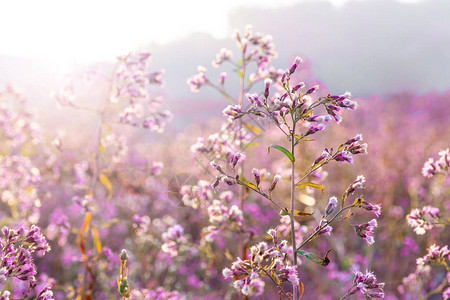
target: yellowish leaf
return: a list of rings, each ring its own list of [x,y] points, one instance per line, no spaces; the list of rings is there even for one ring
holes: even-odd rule
[[[225,249],[225,253],[224,253],[226,258],[231,261],[234,261],[235,258],[234,257],[229,250],[230,249]]]
[[[112,184],[108,177],[105,174],[101,173],[100,172],[99,179],[100,181],[105,187],[108,191],[108,197],[109,199],[112,197],[113,187],[112,189]]]
[[[323,185],[322,185],[315,183],[311,182],[307,182],[305,183],[297,184],[296,187],[299,188],[312,187],[310,188],[320,189],[323,193],[324,189]]]
[[[244,123],[244,124],[246,127],[257,135],[261,135],[262,134],[262,130],[257,126],[253,125],[249,123]]]
[[[270,271],[271,275],[272,278],[275,279],[276,282],[278,286],[282,283],[281,282],[280,280],[274,271]]]
[[[100,238],[100,235],[98,230],[96,226],[94,225],[92,225],[91,229],[93,238],[93,242],[96,249],[98,253],[102,253],[102,246]]]
[[[84,235],[84,234],[87,230],[89,226],[92,217],[92,213],[91,211],[87,211],[85,216],[83,224],[79,232],[80,237],[81,236]]]
[[[242,176],[240,179],[242,182],[251,187],[255,189],[259,189],[258,188],[255,184],[249,182]]]
[[[294,217],[305,216],[309,216],[313,214],[313,213],[306,212],[297,210],[294,210]],[[286,209],[281,212],[282,217],[284,215],[290,215],[290,212],[292,212],[288,209]]]
[[[105,161],[107,161],[107,155],[106,150],[103,144],[103,143],[100,142],[99,144],[99,148],[100,152],[102,155]]]
[[[302,297],[304,293],[304,286],[303,282],[300,281],[299,283],[300,295],[300,300],[301,300]]]

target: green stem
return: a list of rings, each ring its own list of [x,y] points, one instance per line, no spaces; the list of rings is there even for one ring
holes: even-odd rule
[[[271,197],[265,193],[258,189],[256,189],[244,182],[239,179],[237,179],[233,176],[227,175],[229,174],[221,173],[231,179],[235,180],[237,184],[245,186],[259,194],[264,197],[275,205],[281,210],[284,210],[284,208],[280,205],[271,199]]]
[[[325,223],[323,224],[300,245],[297,249],[297,251],[301,249],[304,245],[314,238],[320,231],[328,225],[329,225],[344,211],[353,207],[353,204],[346,207],[340,209],[338,213],[331,219]]]
[[[353,290],[351,289],[357,285],[354,285],[348,289],[345,295],[344,295],[340,298],[338,299],[341,300],[342,300],[346,298],[350,295],[350,291]]]
[[[293,250],[293,254],[294,258],[293,264],[297,269],[297,253],[296,249],[295,228],[294,224],[295,220],[294,217],[295,205],[295,156],[294,152],[295,144],[295,134],[296,124],[297,123],[293,122],[293,126],[291,134],[291,154],[293,155],[294,159],[291,163],[291,209],[290,213],[291,233],[291,238]],[[295,300],[299,299],[298,284],[293,287],[293,299]]]

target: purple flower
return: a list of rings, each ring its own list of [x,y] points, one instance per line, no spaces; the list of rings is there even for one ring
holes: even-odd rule
[[[289,74],[291,75],[295,72],[298,65],[304,61],[299,57],[297,56],[295,59],[294,63],[293,64],[289,70]]]
[[[362,175],[358,175],[355,181],[351,184],[349,186],[346,191],[346,194],[349,195],[353,193],[357,190],[362,189],[364,188],[364,184],[366,181],[365,177]]]
[[[428,252],[425,256],[417,259],[416,261],[417,265],[421,265],[423,266],[427,264],[435,263],[439,264],[440,261],[450,260],[450,250],[449,250],[447,245],[442,247],[440,247],[435,244],[434,244],[427,248],[427,252]],[[445,262],[443,265],[446,266]]]
[[[216,58],[212,63],[213,67],[215,67],[215,68],[219,67],[222,62],[225,61],[229,60],[232,56],[232,51],[228,49],[224,48],[223,48],[221,49],[220,50],[218,54],[217,52]]]
[[[337,161],[347,162],[351,164],[353,163],[353,157],[349,151],[345,150],[342,150],[334,156],[334,159]]]
[[[335,208],[337,207],[337,203],[338,203],[337,199],[334,195],[333,197],[330,197],[328,205],[327,204],[325,215],[327,216],[334,212]]]
[[[274,177],[273,181],[270,188],[269,187],[269,191],[273,191],[275,188],[277,184],[281,179],[281,175],[277,173]]]
[[[219,75],[219,83],[220,85],[224,85],[225,80],[228,76],[229,75],[225,72],[221,72]]]
[[[324,160],[326,160],[330,158],[331,158],[331,151],[333,150],[330,150],[326,148],[325,148],[321,155],[322,156],[320,156],[314,161],[314,165],[316,165]]]
[[[256,186],[258,187],[260,183],[261,179],[260,175],[260,171],[258,169],[254,168],[253,167],[252,172],[255,178]]]
[[[234,169],[236,167],[237,163],[242,162],[244,159],[245,161],[245,154],[240,152],[236,152],[238,153],[233,154],[231,158],[230,159],[230,163]]]
[[[439,223],[439,219],[441,218],[439,208],[428,206],[426,206],[421,209],[414,209],[406,216],[407,222],[413,229],[417,235],[421,235],[425,234],[426,230],[431,230],[434,226],[434,224]]]
[[[373,272],[366,271],[365,275],[364,273],[357,271],[355,271],[355,277],[353,283],[353,287],[349,290],[349,295],[352,295],[359,291],[365,296],[370,299],[374,298],[379,299],[384,299],[384,289],[385,283],[378,283],[376,277]]]
[[[364,200],[361,204],[361,207],[366,210],[368,211],[372,211],[376,216],[377,217],[379,217],[381,214],[381,204],[372,204],[365,201]]]
[[[360,237],[366,240],[366,242],[371,246],[374,242],[374,234],[373,230],[376,226],[377,228],[377,223],[376,219],[373,219],[367,223],[359,224],[361,225],[354,226],[356,234]]]
[[[9,291],[5,290],[2,294],[1,293],[0,300],[10,300],[10,298],[9,298],[11,294]]]
[[[442,174],[447,175],[449,174],[450,166],[450,153],[449,149],[447,149],[439,152],[440,157],[438,161],[434,162],[433,158],[429,158],[425,163],[422,169],[422,173],[425,177],[429,178],[437,174]]]
[[[266,78],[264,81],[265,90],[264,93],[264,97],[267,99],[269,95],[269,91],[270,87],[271,86],[273,82],[270,78]]]
[[[343,145],[349,145],[355,142],[361,141],[362,140],[362,136],[361,134],[357,134],[354,138],[347,140],[347,142]]]
[[[242,106],[238,104],[234,104],[236,105],[228,105],[223,111],[223,115],[229,118],[230,121],[233,121],[240,117],[242,112]]]
[[[327,225],[319,231],[319,235],[326,234],[330,235],[333,228],[329,225]],[[316,228],[316,230],[320,228],[318,225]]]
[[[262,101],[260,100],[258,94],[256,93],[252,93],[254,94],[247,93],[246,96],[250,103],[259,107],[262,107],[264,105]]]
[[[323,131],[325,129],[325,125],[320,123],[318,124],[310,124],[310,125],[307,132],[306,131],[305,136],[307,136],[315,133],[319,131]]]
[[[207,82],[207,79],[205,74],[207,70],[202,66],[198,66],[197,68],[198,74],[194,75],[187,79],[187,84],[189,85],[191,92],[195,92],[195,93],[199,91],[199,88]]]
[[[442,294],[443,300],[449,300],[450,298],[450,287],[447,287]]]

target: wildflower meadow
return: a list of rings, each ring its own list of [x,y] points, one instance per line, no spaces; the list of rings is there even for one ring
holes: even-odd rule
[[[334,90],[312,76],[309,59],[293,53],[288,61],[274,65],[278,50],[271,35],[247,25],[235,31],[231,37],[235,48],[219,48],[210,65],[198,66],[185,81],[193,101],[203,93],[216,93],[221,99],[218,117],[203,118],[194,125],[176,131],[170,125],[181,117],[167,108],[171,100],[165,93],[165,72],[153,66],[161,58],[148,52],[132,52],[117,58],[115,64],[73,72],[65,83],[47,96],[65,120],[78,120],[78,124],[59,131],[56,123],[40,122],[36,115],[37,106],[28,101],[28,91],[12,83],[0,87],[0,299],[73,299],[77,300],[136,299],[292,299],[450,299],[450,151],[450,92],[415,93],[414,88],[385,96],[360,97],[346,90]]]

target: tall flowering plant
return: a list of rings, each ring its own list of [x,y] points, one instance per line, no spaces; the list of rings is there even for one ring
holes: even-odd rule
[[[413,295],[418,299],[425,299],[433,295],[441,293],[444,300],[450,299],[450,254],[449,245],[438,245],[434,243],[427,247],[427,254],[416,259],[416,270],[412,273],[402,279],[402,283],[398,288],[400,293],[407,297],[412,297]],[[413,229],[417,235],[424,235],[427,231],[436,230],[435,227],[445,227],[450,224],[450,220],[446,215],[446,210],[442,211],[437,207],[427,205],[421,208],[414,208],[406,217],[407,222]],[[422,175],[427,178],[440,177],[445,181],[449,180],[450,157],[449,148],[439,152],[440,157],[436,162],[432,157],[426,161],[422,169]]]
[[[325,189],[322,185],[311,180],[325,165],[333,161],[352,164],[354,155],[367,153],[367,144],[360,143],[363,137],[359,134],[341,144],[335,149],[327,147],[310,165],[309,169],[300,174],[297,172],[298,147],[303,142],[310,141],[315,134],[324,130],[333,120],[339,124],[342,120],[341,111],[356,109],[357,103],[351,100],[351,94],[316,96],[319,86],[307,86],[302,82],[294,82],[293,75],[303,61],[298,56],[288,70],[276,70],[267,66],[267,55],[257,55],[273,47],[264,47],[265,43],[255,42],[251,29],[247,29],[242,37],[238,32],[235,37],[242,52],[242,59],[235,65],[240,78],[241,93],[235,102],[224,109],[223,113],[227,118],[228,127],[242,128],[248,118],[262,121],[262,125],[271,125],[276,127],[287,143],[289,147],[273,144],[267,148],[283,153],[290,165],[289,172],[275,174],[270,185],[263,182],[269,178],[264,169],[253,168],[252,173],[254,181],[247,179],[247,174],[242,166],[245,158],[251,155],[245,152],[247,142],[240,142],[241,148],[223,147],[224,143],[217,143],[217,138],[211,139],[206,147],[204,139],[199,139],[193,150],[206,152],[217,149],[227,149],[226,155],[215,154],[215,158],[210,164],[218,173],[211,186],[216,189],[221,182],[229,186],[238,185],[254,192],[279,209],[280,215],[288,219],[290,237],[289,242],[279,240],[277,229],[269,229],[268,234],[272,240],[272,245],[262,242],[250,248],[249,256],[245,253],[233,263],[231,267],[223,270],[223,277],[234,280],[234,287],[246,296],[262,294],[265,283],[262,279],[266,276],[279,289],[280,297],[285,296],[291,299],[299,299],[303,293],[304,287],[298,276],[299,256],[323,266],[329,265],[328,251],[323,257],[303,249],[306,245],[321,235],[330,235],[332,230],[331,224],[335,221],[351,218],[351,209],[358,208],[373,212],[377,218],[381,214],[380,204],[373,204],[360,197],[350,199],[356,191],[363,188],[365,178],[361,175],[350,185],[339,200],[332,196],[323,214],[317,221],[318,223],[305,239],[299,236],[296,218],[311,216],[312,212],[298,210],[296,203],[296,189]],[[357,273],[354,284],[343,298],[360,291],[368,297],[379,298],[384,297],[383,289],[384,285],[377,283],[374,275],[370,272],[365,275]],[[369,245],[374,243],[374,229],[378,222],[374,219],[369,222],[354,226],[355,234],[364,239]],[[205,73],[205,68],[199,67],[199,73],[188,80],[192,90],[196,92],[201,85],[212,85]],[[290,201],[278,198],[275,191],[283,178],[290,182]],[[254,54],[257,58],[258,71],[246,77],[245,68]],[[231,52],[222,49],[213,64],[217,66],[222,62],[231,58]],[[249,92],[256,80],[264,81],[262,93]],[[229,99],[234,99],[220,86],[213,86]],[[255,44],[260,46],[259,50],[248,50]],[[219,82],[222,86],[225,76],[222,72]],[[286,290],[285,283],[292,285],[290,291]],[[244,87],[247,78],[250,85]]]
[[[80,112],[87,112],[94,116],[93,137],[88,142],[91,146],[87,154],[76,148],[75,163],[70,160],[65,164],[73,163],[68,167],[63,164],[62,169],[72,171],[62,173],[69,178],[61,176],[58,185],[66,181],[73,188],[65,192],[72,197],[72,202],[65,211],[59,210],[52,213],[48,230],[52,238],[58,237],[59,246],[67,245],[63,255],[74,257],[72,253],[78,250],[80,254],[70,260],[68,264],[76,263],[80,266],[77,281],[66,283],[65,289],[80,299],[104,299],[112,297],[113,292],[108,289],[117,263],[112,251],[117,243],[124,243],[125,237],[132,233],[134,222],[143,224],[142,219],[137,213],[142,211],[142,205],[135,200],[131,185],[127,176],[137,176],[135,172],[129,172],[121,169],[128,158],[129,148],[127,135],[129,126],[160,133],[164,131],[166,124],[173,118],[170,112],[161,108],[162,99],[151,90],[153,86],[162,87],[162,71],[152,71],[151,54],[144,52],[129,54],[118,58],[110,75],[99,72],[90,72],[86,83],[94,83],[105,88],[101,96],[103,101],[86,103],[83,99],[86,93],[78,92],[77,86],[81,85],[78,76],[71,79],[54,97],[61,106]],[[70,144],[65,142],[64,137],[57,137],[53,143],[60,156],[71,156]],[[161,162],[153,162],[148,166],[149,170],[145,170],[146,176],[153,177],[161,173],[163,166]],[[75,244],[66,244],[71,231],[76,234]],[[117,240],[110,237],[122,236]],[[132,295],[130,289],[126,295]],[[130,233],[124,232],[129,228]]]

